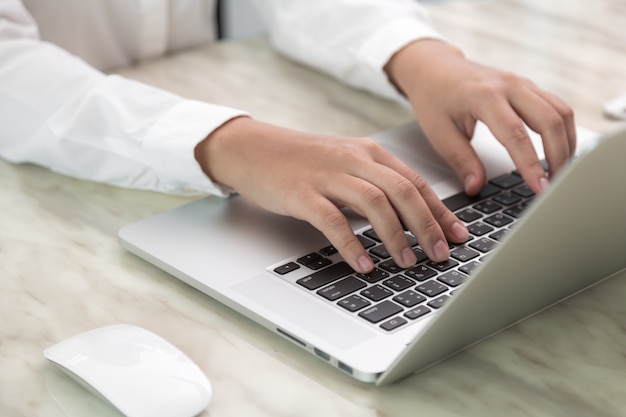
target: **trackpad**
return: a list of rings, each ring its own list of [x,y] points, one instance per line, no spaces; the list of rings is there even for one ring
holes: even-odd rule
[[[283,282],[278,282],[278,278],[266,275],[260,275],[231,287],[237,292],[257,304],[264,309],[287,320],[313,334],[343,349],[348,349],[361,343],[375,336],[374,332],[360,326],[352,321],[338,310],[334,310],[333,306],[317,303],[295,288],[291,288]]]

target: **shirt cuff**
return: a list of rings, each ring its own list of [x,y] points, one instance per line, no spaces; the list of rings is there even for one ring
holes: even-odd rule
[[[413,41],[421,39],[433,39],[444,40],[444,38],[431,27],[422,21],[409,17],[391,20],[379,29],[364,43],[359,51],[359,58],[372,73],[371,82],[368,87],[371,91],[384,97],[405,103],[409,103],[405,97],[398,91],[385,72],[384,67],[394,54]]]
[[[233,194],[232,190],[211,180],[204,172],[195,158],[194,150],[197,144],[226,122],[236,117],[248,115],[247,113],[236,109],[192,100],[186,100],[177,104],[161,116],[159,120],[147,133],[143,143],[143,151],[146,159],[159,178],[159,189],[165,192],[183,194],[209,193],[224,197]]]

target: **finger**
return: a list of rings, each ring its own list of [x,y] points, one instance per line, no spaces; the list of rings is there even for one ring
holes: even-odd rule
[[[448,164],[455,172],[458,178],[463,182],[465,192],[470,195],[475,195],[482,189],[486,181],[486,176],[485,169],[474,149],[471,145],[470,138],[456,125],[452,119],[445,117],[431,118],[434,122],[429,124],[425,132],[431,141],[435,150],[445,159]]]
[[[536,193],[542,192],[548,185],[546,174],[534,148],[525,124],[520,115],[520,106],[525,108],[526,104],[521,104],[515,109],[506,97],[502,96],[490,101],[488,106],[481,108],[477,114],[478,118],[484,122],[506,149],[529,187]]]
[[[527,89],[516,90],[511,96],[511,105],[530,129],[540,134],[542,139],[545,154],[550,170],[551,175],[559,171],[567,162],[571,155],[570,141],[564,118],[554,106],[539,93],[534,89],[531,88]],[[518,166],[523,177],[525,175],[524,166]]]
[[[559,98],[549,93],[536,88],[535,87],[534,92],[548,102],[562,118],[565,130],[568,150],[568,157],[570,158],[575,154],[577,142],[577,136],[574,113],[572,109]],[[544,144],[545,151],[551,177],[555,175],[562,167],[562,165],[556,166],[552,156],[555,153],[559,153],[553,149],[557,143],[550,141]]]
[[[352,203],[341,200],[345,204],[350,204],[366,216],[389,251],[399,265],[406,267],[413,263],[413,251],[407,246],[406,237],[398,219],[398,215],[414,235],[427,255],[433,260],[442,261],[449,257],[449,250],[446,241],[447,234],[458,239],[458,225],[453,227],[458,220],[441,202],[423,179],[401,161],[376,145],[373,159],[380,163],[367,166],[361,163],[352,168],[351,174],[364,180],[362,184],[356,184],[340,198],[351,195]],[[437,209],[437,219],[432,211],[432,206]],[[428,196],[429,202],[425,200],[422,193]],[[445,226],[447,233],[442,230]]]
[[[387,154],[382,157],[382,163],[392,168],[404,177],[408,179],[413,185],[426,204],[430,212],[443,231],[447,240],[458,243],[466,241],[469,236],[469,232],[463,223],[448,209],[430,186],[419,175],[403,162],[392,155]],[[409,206],[407,214],[403,210],[399,210],[400,215],[404,223],[414,234],[419,233],[419,218],[413,208]]]
[[[387,250],[397,264],[404,268],[414,265],[417,260],[409,242],[395,208],[385,191],[393,193],[385,183],[385,181],[379,178],[374,181],[370,178],[362,178],[358,175],[347,174],[344,178],[332,183],[324,191],[325,195],[336,204],[347,206],[366,218],[384,244]],[[429,217],[428,209],[423,203],[424,208],[416,208],[422,217]],[[378,164],[370,164],[370,169],[381,171]],[[379,175],[393,175],[388,172],[384,172]]]
[[[360,273],[368,273],[373,269],[374,265],[370,257],[354,233],[348,220],[339,208],[321,194],[314,193],[310,198],[302,200],[307,208],[299,218],[307,221],[313,226],[323,233],[330,243],[335,247],[346,262],[356,271]]]

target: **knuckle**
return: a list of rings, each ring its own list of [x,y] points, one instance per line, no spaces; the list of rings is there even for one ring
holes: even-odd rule
[[[439,224],[435,219],[434,217],[430,216],[428,216],[430,217],[424,220],[423,221],[421,225],[422,233],[425,236],[435,236],[440,234],[441,229]]]
[[[415,174],[413,179],[411,181],[415,189],[422,195],[429,191],[430,187],[427,181],[422,177],[417,174]]]
[[[502,79],[492,78],[494,79],[483,80],[478,84],[476,88],[479,95],[483,97],[483,99],[494,100],[501,96],[505,89],[505,83]]]
[[[406,245],[407,243],[407,236],[403,229],[402,228],[398,228],[391,233],[390,240],[392,242],[397,242],[398,249]]]
[[[383,149],[381,145],[373,139],[368,137],[363,137],[359,138],[361,145],[371,150],[376,151]]]
[[[505,72],[499,72],[496,77],[490,77],[487,79],[482,79],[477,85],[476,89],[483,98],[494,100],[505,95],[507,91],[528,87],[528,80],[522,78],[511,72]]]
[[[439,222],[445,221],[445,219],[455,219],[457,218],[455,214],[451,211],[442,203],[438,203],[431,207],[431,211],[436,219],[439,219]]]
[[[565,104],[564,108],[560,111],[564,119],[569,120],[573,120],[575,116],[575,114],[573,108],[570,107],[566,105]]]
[[[394,188],[394,192],[400,199],[405,201],[414,199],[418,191],[418,183],[423,182],[419,176],[415,175],[415,178],[409,179],[402,177],[397,181]]]
[[[509,139],[514,146],[527,142],[529,138],[528,133],[525,127],[522,123],[515,123],[510,126],[509,131]]]
[[[555,111],[546,114],[544,120],[549,130],[554,131],[565,131],[565,125],[564,120],[562,115]]]
[[[330,233],[334,235],[344,230],[347,224],[347,220],[341,211],[337,210],[327,210],[321,213],[323,223],[328,231]]]
[[[388,199],[384,192],[380,189],[374,186],[368,186],[363,190],[362,194],[365,204],[371,207],[378,208],[382,207],[383,205],[388,203]]]

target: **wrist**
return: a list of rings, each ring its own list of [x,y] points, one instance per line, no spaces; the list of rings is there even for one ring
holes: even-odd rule
[[[421,39],[413,42],[407,45],[394,54],[385,65],[384,70],[392,83],[405,96],[410,99],[411,93],[419,90],[420,86],[427,82],[428,79],[441,72],[446,71],[446,67],[457,64],[459,59],[465,59],[462,51],[450,44],[440,40],[434,39]]]
[[[232,187],[230,171],[229,167],[234,163],[233,160],[237,152],[237,148],[241,149],[243,141],[251,136],[252,126],[258,122],[247,116],[239,116],[227,121],[208,135],[207,137],[197,144],[194,150],[194,156],[204,172],[212,181],[228,187]]]

